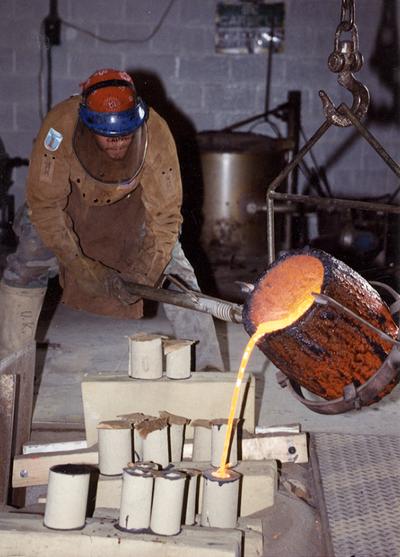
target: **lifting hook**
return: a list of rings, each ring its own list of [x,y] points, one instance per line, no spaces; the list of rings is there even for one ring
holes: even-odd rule
[[[342,0],[341,21],[336,30],[335,36],[334,49],[328,59],[328,66],[331,71],[338,74],[337,80],[339,84],[350,92],[353,97],[353,101],[351,109],[352,113],[360,120],[366,115],[369,106],[370,96],[367,87],[355,78],[354,73],[358,72],[362,68],[363,62],[363,57],[359,50],[359,45],[358,28],[354,21],[355,15],[354,0]],[[327,120],[336,126],[347,127],[351,125],[351,121],[341,112],[340,107],[336,108],[328,95],[324,91],[320,91],[319,93]],[[351,40],[342,40],[341,35],[345,32],[351,32]]]

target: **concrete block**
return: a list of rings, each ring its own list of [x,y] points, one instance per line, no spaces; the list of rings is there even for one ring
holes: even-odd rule
[[[162,27],[152,40],[152,44],[151,49],[152,53],[171,54],[179,54],[181,41],[180,40],[181,27],[174,22],[173,24],[168,26],[166,25]]]
[[[43,524],[43,518],[37,515],[0,513],[0,556],[5,557],[54,557],[71,557],[71,555],[83,555],[87,557],[129,557],[136,555],[143,557],[240,557],[242,553],[242,534],[240,530],[192,529],[184,528],[177,536],[158,536],[146,533],[134,534],[117,530],[114,525],[116,520],[101,518],[88,519],[84,529],[71,531],[59,531],[47,529]]]
[[[9,74],[13,71],[14,67],[14,50],[11,48],[2,48],[1,52],[0,53],[0,70],[2,74]]]
[[[139,58],[135,58],[133,62],[132,56],[127,58],[128,65],[127,69],[133,72],[133,75],[138,74],[149,74],[151,78],[159,73],[158,82],[162,82],[163,86],[168,79],[174,79],[176,76],[176,59],[175,55],[169,54],[144,54]],[[171,97],[175,96],[173,90],[171,90]],[[170,92],[166,90],[167,98]]]
[[[100,52],[88,49],[87,52],[88,56],[82,56],[82,52],[79,50],[74,51],[69,54],[69,66],[71,69],[71,74],[77,76],[81,76],[85,79],[94,72],[96,68],[119,68],[122,64],[122,52],[110,50],[107,52]],[[79,83],[79,79],[77,78],[74,82]]]
[[[208,56],[204,57],[200,57],[182,58],[180,63],[179,76],[181,80],[191,80],[199,82],[203,81],[209,83],[221,83],[221,85],[228,94],[226,83],[229,77],[229,64],[226,58],[213,56]],[[210,98],[209,106],[213,106]],[[241,98],[240,102],[243,102]]]
[[[21,102],[16,104],[16,126],[18,130],[35,129],[33,128],[39,129],[41,123],[38,110],[37,103],[28,102],[24,103]]]
[[[182,381],[169,380],[165,376],[156,381],[137,380],[128,377],[102,376],[82,382],[82,395],[87,442],[89,447],[97,442],[97,425],[100,421],[116,419],[118,415],[136,412],[158,416],[158,411],[165,410],[173,414],[193,419],[210,419],[228,416],[231,398],[236,379],[236,372],[194,372],[191,377]],[[238,406],[240,415],[243,419],[243,428],[253,434],[255,426],[255,377],[251,374],[246,374],[244,379]],[[186,430],[186,439],[193,437],[192,430],[189,423]]]
[[[161,8],[160,0],[146,0],[146,2],[126,2],[126,21],[130,23],[143,24],[149,24],[152,30],[159,21],[163,10],[164,10],[164,4]],[[165,24],[169,24],[171,22],[177,22],[179,19],[179,6],[180,2],[175,2],[165,19]]]
[[[3,76],[0,83],[2,99],[12,99],[13,102],[26,102],[27,98],[30,98],[30,95],[27,96],[27,91],[35,91],[37,88],[37,76],[33,75],[15,75],[12,80],[7,77],[6,80]]]
[[[81,26],[94,32],[95,32],[95,23],[102,21],[122,21],[125,16],[125,3],[121,0],[117,0],[114,2],[109,2],[109,0],[96,0],[96,8],[94,11],[93,6],[90,2],[71,2],[71,15],[72,21],[77,22],[80,20],[86,23]]]
[[[210,45],[213,46],[213,35],[210,37],[206,29],[202,28],[195,28],[181,27],[179,33],[180,51],[184,57],[194,52],[206,52],[210,49]],[[197,86],[199,85],[197,82]],[[155,46],[155,40],[154,43]]]
[[[239,463],[235,469],[243,475],[241,493],[241,498],[239,508],[239,516],[243,517],[254,513],[266,508],[273,506],[277,489],[278,477],[276,461],[244,461]],[[96,501],[96,508],[119,508],[121,495],[122,479],[119,477],[106,477],[100,475],[98,483]],[[210,463],[186,462],[174,463],[175,468],[185,468],[189,467],[201,470],[210,469]],[[201,508],[202,478],[201,479],[199,489],[199,508]]]
[[[247,106],[250,107],[254,106],[256,94],[254,86],[248,83],[233,85],[227,87],[225,75],[221,74],[221,79],[213,81],[221,81],[225,83],[214,83],[209,85],[207,84],[204,88],[205,97],[204,98],[205,106],[213,106],[214,110],[219,110],[223,111],[228,109],[238,111],[243,110],[245,106],[243,102],[243,98],[246,98]]]
[[[260,80],[260,76],[265,75],[267,71],[267,59],[263,56],[253,56],[249,64],[249,56],[242,56],[237,56],[231,63],[231,76],[234,83],[246,83],[250,81],[254,84],[258,83]],[[279,84],[286,85],[285,81],[286,77],[286,63],[275,63],[272,69],[273,75],[273,80],[275,87]],[[262,87],[265,97],[265,86]]]
[[[11,0],[14,7],[14,13],[17,20],[23,18],[38,18],[42,13],[44,18],[48,11],[49,5],[47,0],[35,0],[35,3],[28,0]],[[59,14],[62,16],[62,13]]]
[[[31,48],[34,53],[34,58],[32,58],[32,63],[37,63],[37,55],[40,43],[39,41],[40,19],[37,20],[37,24],[36,26],[30,17],[16,21],[15,19],[7,19],[2,17],[0,21],[0,48],[8,48],[12,47],[21,48],[21,41],[25,50]],[[23,92],[30,91],[32,89],[28,89]],[[4,97],[3,89],[2,91],[2,97]],[[44,12],[42,18],[46,15]]]
[[[264,554],[262,519],[245,517],[239,517],[237,528],[241,530],[244,534],[243,543],[243,557],[262,557]]]
[[[208,25],[214,25],[215,17],[215,0],[201,0],[201,2],[192,1],[190,2],[182,2],[181,16],[183,25],[197,25],[201,24]]]
[[[340,15],[340,9],[337,5],[337,3],[331,0],[324,0],[324,2],[320,2],[320,0],[302,0],[302,2],[297,2],[299,1],[292,2],[288,15],[288,19],[294,23],[305,20],[322,22],[327,21],[333,22],[332,25],[333,28]]]
[[[112,40],[119,40],[123,39],[130,40],[140,40],[150,35],[153,29],[152,24],[141,24],[135,19],[129,22],[125,20],[121,22],[110,21],[98,24],[98,35],[102,37],[106,37]],[[126,49],[123,49],[123,58],[127,60],[127,63],[120,67],[129,70],[133,59],[136,59],[138,53],[149,53],[149,42],[138,42],[131,45],[128,43],[116,43],[113,48],[115,49],[124,44],[126,45]],[[98,50],[106,53],[110,48],[110,44],[98,41],[96,41]],[[132,56],[132,51],[128,49],[134,49],[135,56]],[[91,44],[92,49],[94,45],[92,39]]]

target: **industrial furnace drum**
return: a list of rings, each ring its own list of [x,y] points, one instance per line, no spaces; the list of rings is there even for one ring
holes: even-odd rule
[[[364,388],[383,366],[396,341],[398,329],[386,304],[375,289],[361,276],[345,264],[323,251],[307,248],[287,252],[277,259],[257,281],[244,306],[243,319],[245,328],[249,335],[253,335],[260,323],[270,323],[269,333],[264,335],[256,344],[262,351],[281,371],[286,377],[327,401],[342,399],[340,406],[316,410],[325,413],[334,413],[347,410],[346,401],[357,396],[357,389]],[[367,393],[361,404],[374,403],[392,390],[399,378],[397,370]]]
[[[275,138],[253,133],[204,132],[197,135],[201,162],[203,185],[203,222],[201,239],[203,247],[210,259],[226,259],[234,256],[262,256],[266,254],[266,220],[265,213],[250,214],[246,209],[250,202],[259,206],[265,204],[267,186],[284,166],[288,140]]]

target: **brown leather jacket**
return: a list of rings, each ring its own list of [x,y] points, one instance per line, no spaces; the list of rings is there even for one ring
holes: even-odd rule
[[[64,288],[63,301],[71,306],[101,314],[137,318],[142,316],[142,302],[126,306],[100,291],[91,296],[80,287],[83,279],[101,283],[105,271],[110,268],[123,273],[126,278],[143,284],[156,285],[170,259],[173,246],[177,240],[182,219],[181,214],[182,190],[179,165],[174,141],[166,122],[151,108],[148,120],[140,130],[141,140],[132,147],[135,151],[127,154],[123,161],[106,160],[101,152],[96,153],[95,143],[78,119],[80,97],[76,96],[60,103],[50,111],[43,123],[35,142],[31,157],[27,186],[27,200],[31,219],[45,245],[54,252],[60,263],[60,278]],[[48,140],[50,127],[63,136],[60,144]]]

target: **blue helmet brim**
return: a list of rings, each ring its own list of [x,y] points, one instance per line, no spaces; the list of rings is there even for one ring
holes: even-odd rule
[[[79,116],[84,125],[96,134],[108,137],[129,135],[143,125],[148,115],[148,110],[146,105],[141,98],[138,98],[135,107],[122,112],[97,112],[88,108],[85,104],[81,103],[79,110]]]

